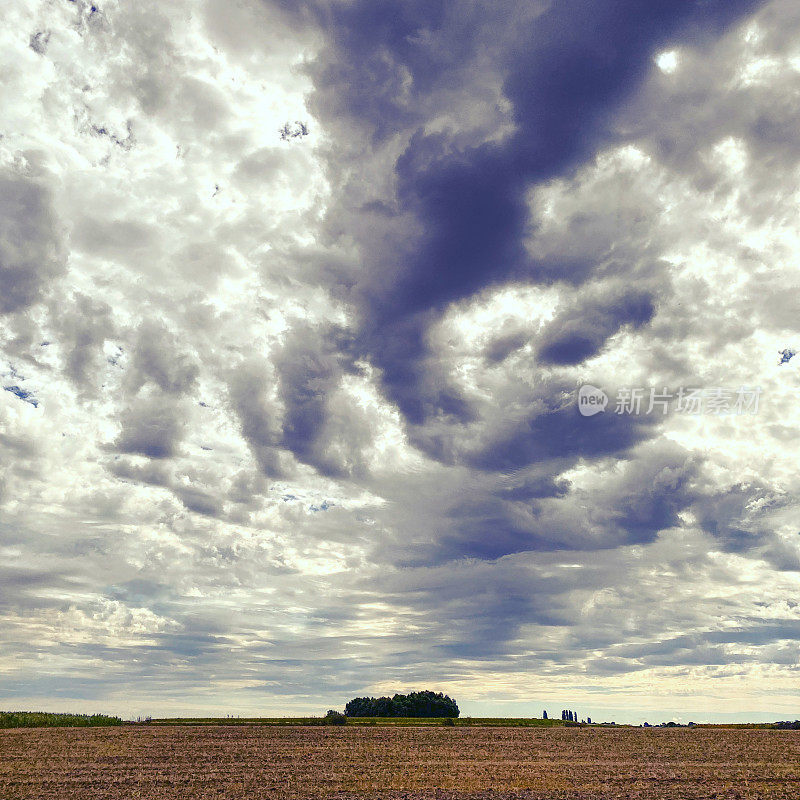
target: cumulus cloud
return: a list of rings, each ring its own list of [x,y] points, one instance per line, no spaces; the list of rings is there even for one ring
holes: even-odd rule
[[[186,421],[180,405],[161,395],[136,399],[121,415],[122,428],[116,444],[120,452],[144,455],[150,458],[160,459],[176,456],[183,437]]]
[[[281,464],[282,454],[279,445],[281,437],[277,403],[273,396],[274,382],[264,364],[256,359],[251,359],[239,365],[231,377],[230,386],[231,399],[241,428],[242,435],[252,449],[254,456],[266,476],[277,477],[282,475],[284,469]]]
[[[6,693],[21,703],[102,701],[122,713],[304,713],[340,704],[347,694],[435,685],[456,695],[467,713],[488,712],[503,697],[527,714],[531,676],[556,706],[576,697],[622,721],[631,706],[657,707],[648,685],[679,696],[687,681],[710,714],[714,698],[742,696],[742,712],[796,706],[797,581],[796,358],[778,365],[778,353],[797,349],[796,119],[798,14],[791,1],[556,3],[305,2],[49,3],[32,0],[11,7],[1,36],[4,124],[0,150],[0,655]],[[674,392],[689,387],[761,388],[757,414],[616,413],[619,390]],[[583,418],[575,398],[584,383],[605,391],[605,412]]]
[[[197,379],[199,368],[186,353],[179,350],[175,336],[165,328],[163,324],[154,320],[145,320],[139,328],[136,340],[129,376],[132,391],[136,392],[146,383],[151,382],[167,394],[182,395],[192,389]]]
[[[103,357],[103,344],[114,336],[114,322],[111,309],[107,304],[80,293],[68,300],[63,297],[57,307],[57,314],[61,342],[66,351],[65,373],[80,389],[96,389],[95,380],[100,369],[99,362]]]

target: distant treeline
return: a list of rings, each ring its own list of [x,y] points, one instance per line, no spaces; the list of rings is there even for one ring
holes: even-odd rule
[[[577,723],[579,720],[577,713],[572,710],[566,709],[561,711],[561,720],[567,722]],[[592,721],[590,717],[585,720],[586,723],[591,724]],[[547,715],[545,710],[544,714],[544,718],[547,719]]]
[[[124,724],[119,717],[111,717],[99,714],[93,715],[82,715],[58,713],[34,712],[0,712],[0,728],[56,727],[81,727],[114,726]]]
[[[346,704],[344,714],[349,717],[403,717],[426,718],[444,717],[457,718],[460,712],[455,700],[446,695],[429,691],[412,692],[407,695],[396,694],[392,697],[364,697],[354,698]]]

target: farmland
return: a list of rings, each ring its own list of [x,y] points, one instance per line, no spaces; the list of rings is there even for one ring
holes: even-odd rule
[[[800,797],[800,734],[794,731],[718,729],[648,729],[626,728],[445,726],[350,726],[338,727],[245,725],[171,726],[128,726],[103,728],[8,729],[0,731],[0,799],[5,800],[107,800],[173,798],[184,800],[237,800],[368,797],[413,800],[420,798],[549,798],[561,800],[618,799],[759,798],[781,800]]]
[[[92,727],[122,725],[123,721],[118,717],[112,717],[98,714],[92,715],[34,712],[0,712],[0,728],[53,727]]]
[[[322,724],[323,719],[319,717],[278,717],[274,718],[258,717],[248,718],[231,717],[227,718],[177,718],[149,719],[147,725],[181,725],[185,726],[210,725],[240,725],[289,726]],[[459,726],[491,726],[512,727],[510,726],[541,727],[565,726],[563,722],[551,719],[547,720],[532,718],[477,718],[463,717],[453,720],[453,724]],[[391,717],[350,717],[346,723],[350,726],[439,726],[443,724],[442,718]]]

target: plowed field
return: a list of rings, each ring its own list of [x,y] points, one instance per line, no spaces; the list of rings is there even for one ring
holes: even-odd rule
[[[220,726],[186,727],[125,726],[121,728],[0,730],[0,800],[172,800],[236,800],[363,797],[414,800],[421,798],[557,798],[561,800],[626,798],[690,800],[696,798],[765,798],[787,800],[800,798],[800,731],[701,729],[486,728],[296,727]]]

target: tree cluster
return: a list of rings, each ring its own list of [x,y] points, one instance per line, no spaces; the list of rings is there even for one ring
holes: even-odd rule
[[[419,718],[434,717],[457,718],[460,712],[455,700],[446,695],[429,691],[412,692],[407,695],[396,694],[392,697],[364,697],[354,698],[346,704],[344,714],[349,717],[414,717]]]

